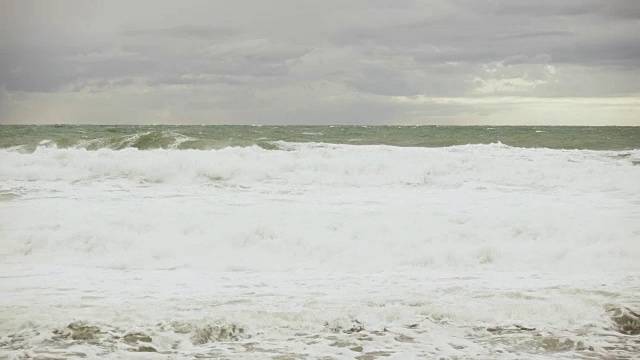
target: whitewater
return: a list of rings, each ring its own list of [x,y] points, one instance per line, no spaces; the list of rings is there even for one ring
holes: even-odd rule
[[[634,359],[640,349],[640,150],[576,150],[516,147],[499,143],[436,147],[334,144],[323,142],[272,141],[269,146],[231,146],[208,149],[178,149],[186,138],[179,137],[175,146],[142,150],[124,145],[114,149],[87,142],[82,146],[62,147],[51,141],[40,141],[31,152],[15,146],[0,150],[0,359],[34,358],[63,359],[81,358],[142,359],[208,358],[241,359],[400,359],[423,358],[460,359]]]

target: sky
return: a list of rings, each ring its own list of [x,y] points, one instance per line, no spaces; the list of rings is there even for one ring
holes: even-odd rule
[[[640,125],[640,0],[415,0],[294,0],[172,1],[0,0],[0,124],[169,124],[406,125],[425,124],[464,125]]]

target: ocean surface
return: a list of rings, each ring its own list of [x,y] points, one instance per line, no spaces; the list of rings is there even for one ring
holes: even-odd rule
[[[637,359],[640,352],[640,127],[431,127],[71,126],[0,126],[0,359],[137,359]]]

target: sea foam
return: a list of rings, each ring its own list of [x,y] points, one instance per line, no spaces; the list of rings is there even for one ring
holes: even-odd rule
[[[218,269],[282,270],[307,269],[366,271],[413,267],[523,267],[529,269],[560,267],[580,269],[637,269],[636,259],[640,257],[638,206],[640,190],[640,168],[632,162],[640,153],[632,151],[623,156],[616,152],[577,151],[513,148],[499,144],[433,148],[409,148],[323,144],[277,143],[278,151],[255,147],[233,147],[216,150],[111,150],[59,149],[43,145],[31,154],[0,150],[2,192],[13,196],[1,207],[4,219],[13,219],[2,227],[5,260],[94,264],[122,267],[149,267],[203,266]]]
[[[298,357],[365,358],[479,358],[631,358],[637,352],[640,234],[640,151],[588,151],[513,148],[501,144],[427,148],[276,142],[269,147],[230,147],[214,150],[63,148],[45,141],[29,154],[17,148],[0,150],[0,333],[0,357],[177,358],[211,357],[232,358]]]

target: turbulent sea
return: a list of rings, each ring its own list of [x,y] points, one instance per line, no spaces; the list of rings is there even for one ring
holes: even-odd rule
[[[0,359],[72,359],[77,358],[158,359],[637,359],[640,352],[640,127],[338,127],[164,126],[0,126]]]

